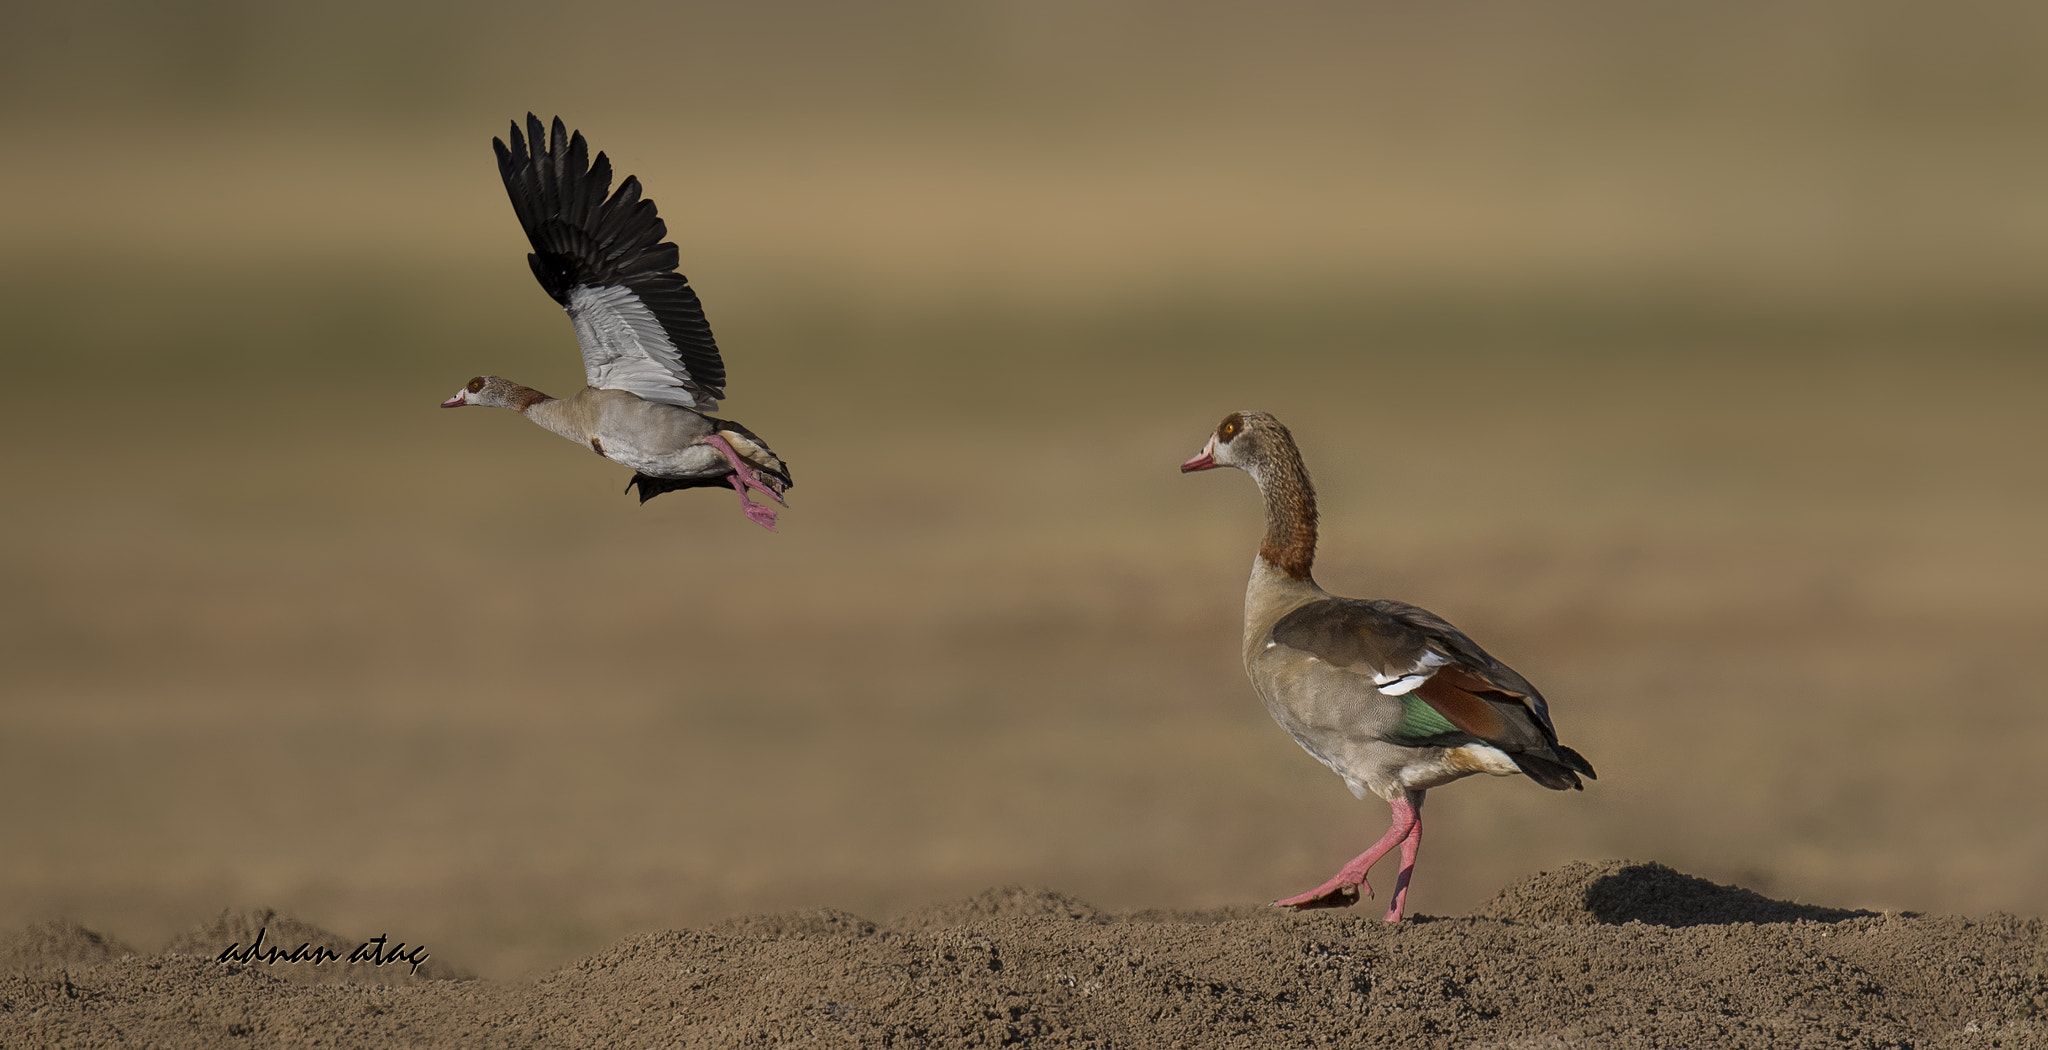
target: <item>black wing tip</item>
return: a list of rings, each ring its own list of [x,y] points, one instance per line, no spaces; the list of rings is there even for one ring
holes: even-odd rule
[[[1531,755],[1520,754],[1512,756],[1516,765],[1526,775],[1541,786],[1553,790],[1583,790],[1583,784],[1577,774],[1562,766]]]
[[[510,148],[518,154],[530,147],[540,147],[544,154],[553,154],[554,149],[562,149],[577,139],[584,137],[582,131],[571,132],[559,116],[544,124],[532,111],[526,111],[526,127],[522,128],[516,118],[506,124],[506,141],[510,141]]]
[[[613,165],[601,150],[592,159],[588,140],[555,115],[547,126],[529,110],[523,135],[517,121],[510,122],[509,142],[493,139],[499,170],[516,215],[534,250],[528,259],[535,276],[549,296],[566,307],[575,286],[603,287],[624,284],[653,312],[687,374],[684,386],[696,395],[715,401],[723,397],[726,377],[723,360],[695,292],[677,269],[680,253],[637,175],[628,174],[612,189]]]
[[[1510,756],[1520,770],[1540,785],[1553,790],[1583,790],[1584,786],[1579,774],[1591,779],[1598,779],[1590,764],[1575,751],[1562,745],[1552,744],[1548,754],[1515,753]]]
[[[560,116],[554,116],[545,124],[533,111],[526,113],[524,129],[517,118],[509,122],[508,137],[511,152],[524,152],[529,148],[537,148],[542,154],[550,154],[566,149],[573,143],[584,138],[579,131],[571,131]]]
[[[637,472],[629,481],[624,492],[631,492],[638,488],[639,503],[643,505],[648,501],[667,492],[696,488],[727,488],[729,484],[724,477],[671,479],[653,477]]]
[[[637,278],[659,278],[675,272],[679,254],[656,207],[636,175],[627,174],[614,191],[612,162],[602,150],[592,157],[588,140],[579,131],[571,131],[559,116],[552,118],[552,136],[536,114],[528,112],[524,134],[517,121],[511,123],[507,140],[492,139],[501,176],[518,216],[536,250],[573,255],[580,271],[578,283],[617,284]],[[700,316],[680,320],[702,322]]]
[[[507,139],[492,138],[493,146],[500,164],[501,173],[507,176],[518,169],[520,160],[531,161],[543,156],[552,156],[559,151],[564,151],[583,139],[579,131],[572,136],[565,131],[562,119],[558,116],[553,118],[554,140],[551,146],[548,130],[534,113],[529,111],[525,118],[526,123],[523,132],[518,119],[509,121]]]
[[[501,140],[494,136],[492,140],[492,144],[502,178],[509,180],[527,153],[527,146],[517,121],[509,122],[507,138]]]

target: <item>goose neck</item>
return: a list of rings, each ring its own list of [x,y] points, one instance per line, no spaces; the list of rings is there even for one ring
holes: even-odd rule
[[[570,402],[552,398],[529,388],[521,388],[519,399],[513,401],[512,406],[528,419],[554,433],[580,442],[586,439],[583,429],[570,410]]]
[[[1281,446],[1255,474],[1264,499],[1267,529],[1260,550],[1260,557],[1295,580],[1312,583],[1312,568],[1317,540],[1318,511],[1313,486],[1298,451],[1290,445]]]

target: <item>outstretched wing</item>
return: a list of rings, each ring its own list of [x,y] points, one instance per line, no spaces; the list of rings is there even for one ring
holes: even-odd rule
[[[638,178],[629,176],[611,193],[611,165],[602,152],[592,165],[581,133],[569,134],[559,116],[552,123],[552,142],[535,115],[528,114],[526,135],[514,123],[509,142],[493,139],[499,168],[514,210],[534,249],[528,260],[543,289],[568,311],[581,348],[588,386],[624,390],[643,398],[702,411],[713,411],[724,394],[725,368],[696,294],[676,268],[679,256],[652,201],[642,197]]]
[[[1577,774],[1596,775],[1583,757],[1558,742],[1542,695],[1514,670],[1494,658],[1454,626],[1424,609],[1394,601],[1332,598],[1308,604],[1282,618],[1272,631],[1272,640],[1370,680],[1377,693],[1401,699],[1408,710],[1401,727],[1401,743],[1448,746],[1477,741],[1507,753],[1531,778],[1551,788],[1580,787]]]

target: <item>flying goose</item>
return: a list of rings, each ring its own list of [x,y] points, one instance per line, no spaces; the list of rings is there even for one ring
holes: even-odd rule
[[[473,378],[441,407],[487,406],[512,408],[539,425],[636,471],[626,490],[638,489],[641,503],[673,489],[732,486],[748,518],[774,532],[777,511],[748,497],[749,488],[780,502],[791,481],[788,468],[759,437],[740,424],[711,416],[724,392],[725,368],[697,296],[684,276],[675,272],[679,256],[652,201],[643,197],[638,177],[628,176],[612,194],[610,161],[601,151],[591,164],[582,133],[568,134],[560,117],[553,120],[551,143],[537,117],[528,113],[525,137],[514,122],[509,143],[493,139],[500,172],[514,210],[534,250],[527,259],[542,288],[567,311],[581,349],[588,386],[563,400],[492,375]]]
[[[1393,600],[1336,598],[1317,585],[1311,574],[1317,536],[1317,506],[1309,477],[1290,431],[1270,414],[1240,411],[1224,418],[1199,454],[1181,464],[1183,474],[1226,466],[1244,470],[1257,482],[1265,503],[1266,533],[1252,569],[1245,605],[1243,657],[1247,672],[1270,714],[1308,752],[1339,775],[1357,798],[1375,793],[1392,807],[1391,827],[1381,839],[1318,888],[1273,904],[1298,909],[1351,906],[1361,890],[1370,895],[1367,870],[1397,844],[1401,849],[1400,870],[1386,920],[1400,922],[1421,836],[1420,812],[1426,791],[1478,772],[1504,776],[1522,773],[1551,790],[1583,789],[1579,776],[1595,777],[1593,767],[1575,751],[1559,743],[1542,696],[1531,684],[1445,620],[1420,608]]]

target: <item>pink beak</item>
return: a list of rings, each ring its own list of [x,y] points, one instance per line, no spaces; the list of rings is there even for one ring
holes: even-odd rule
[[[446,408],[463,407],[466,403],[463,393],[459,393],[455,396],[442,402],[440,407]]]
[[[1212,469],[1218,466],[1213,456],[1215,441],[1213,435],[1201,452],[1181,465],[1180,470],[1183,473]]]

